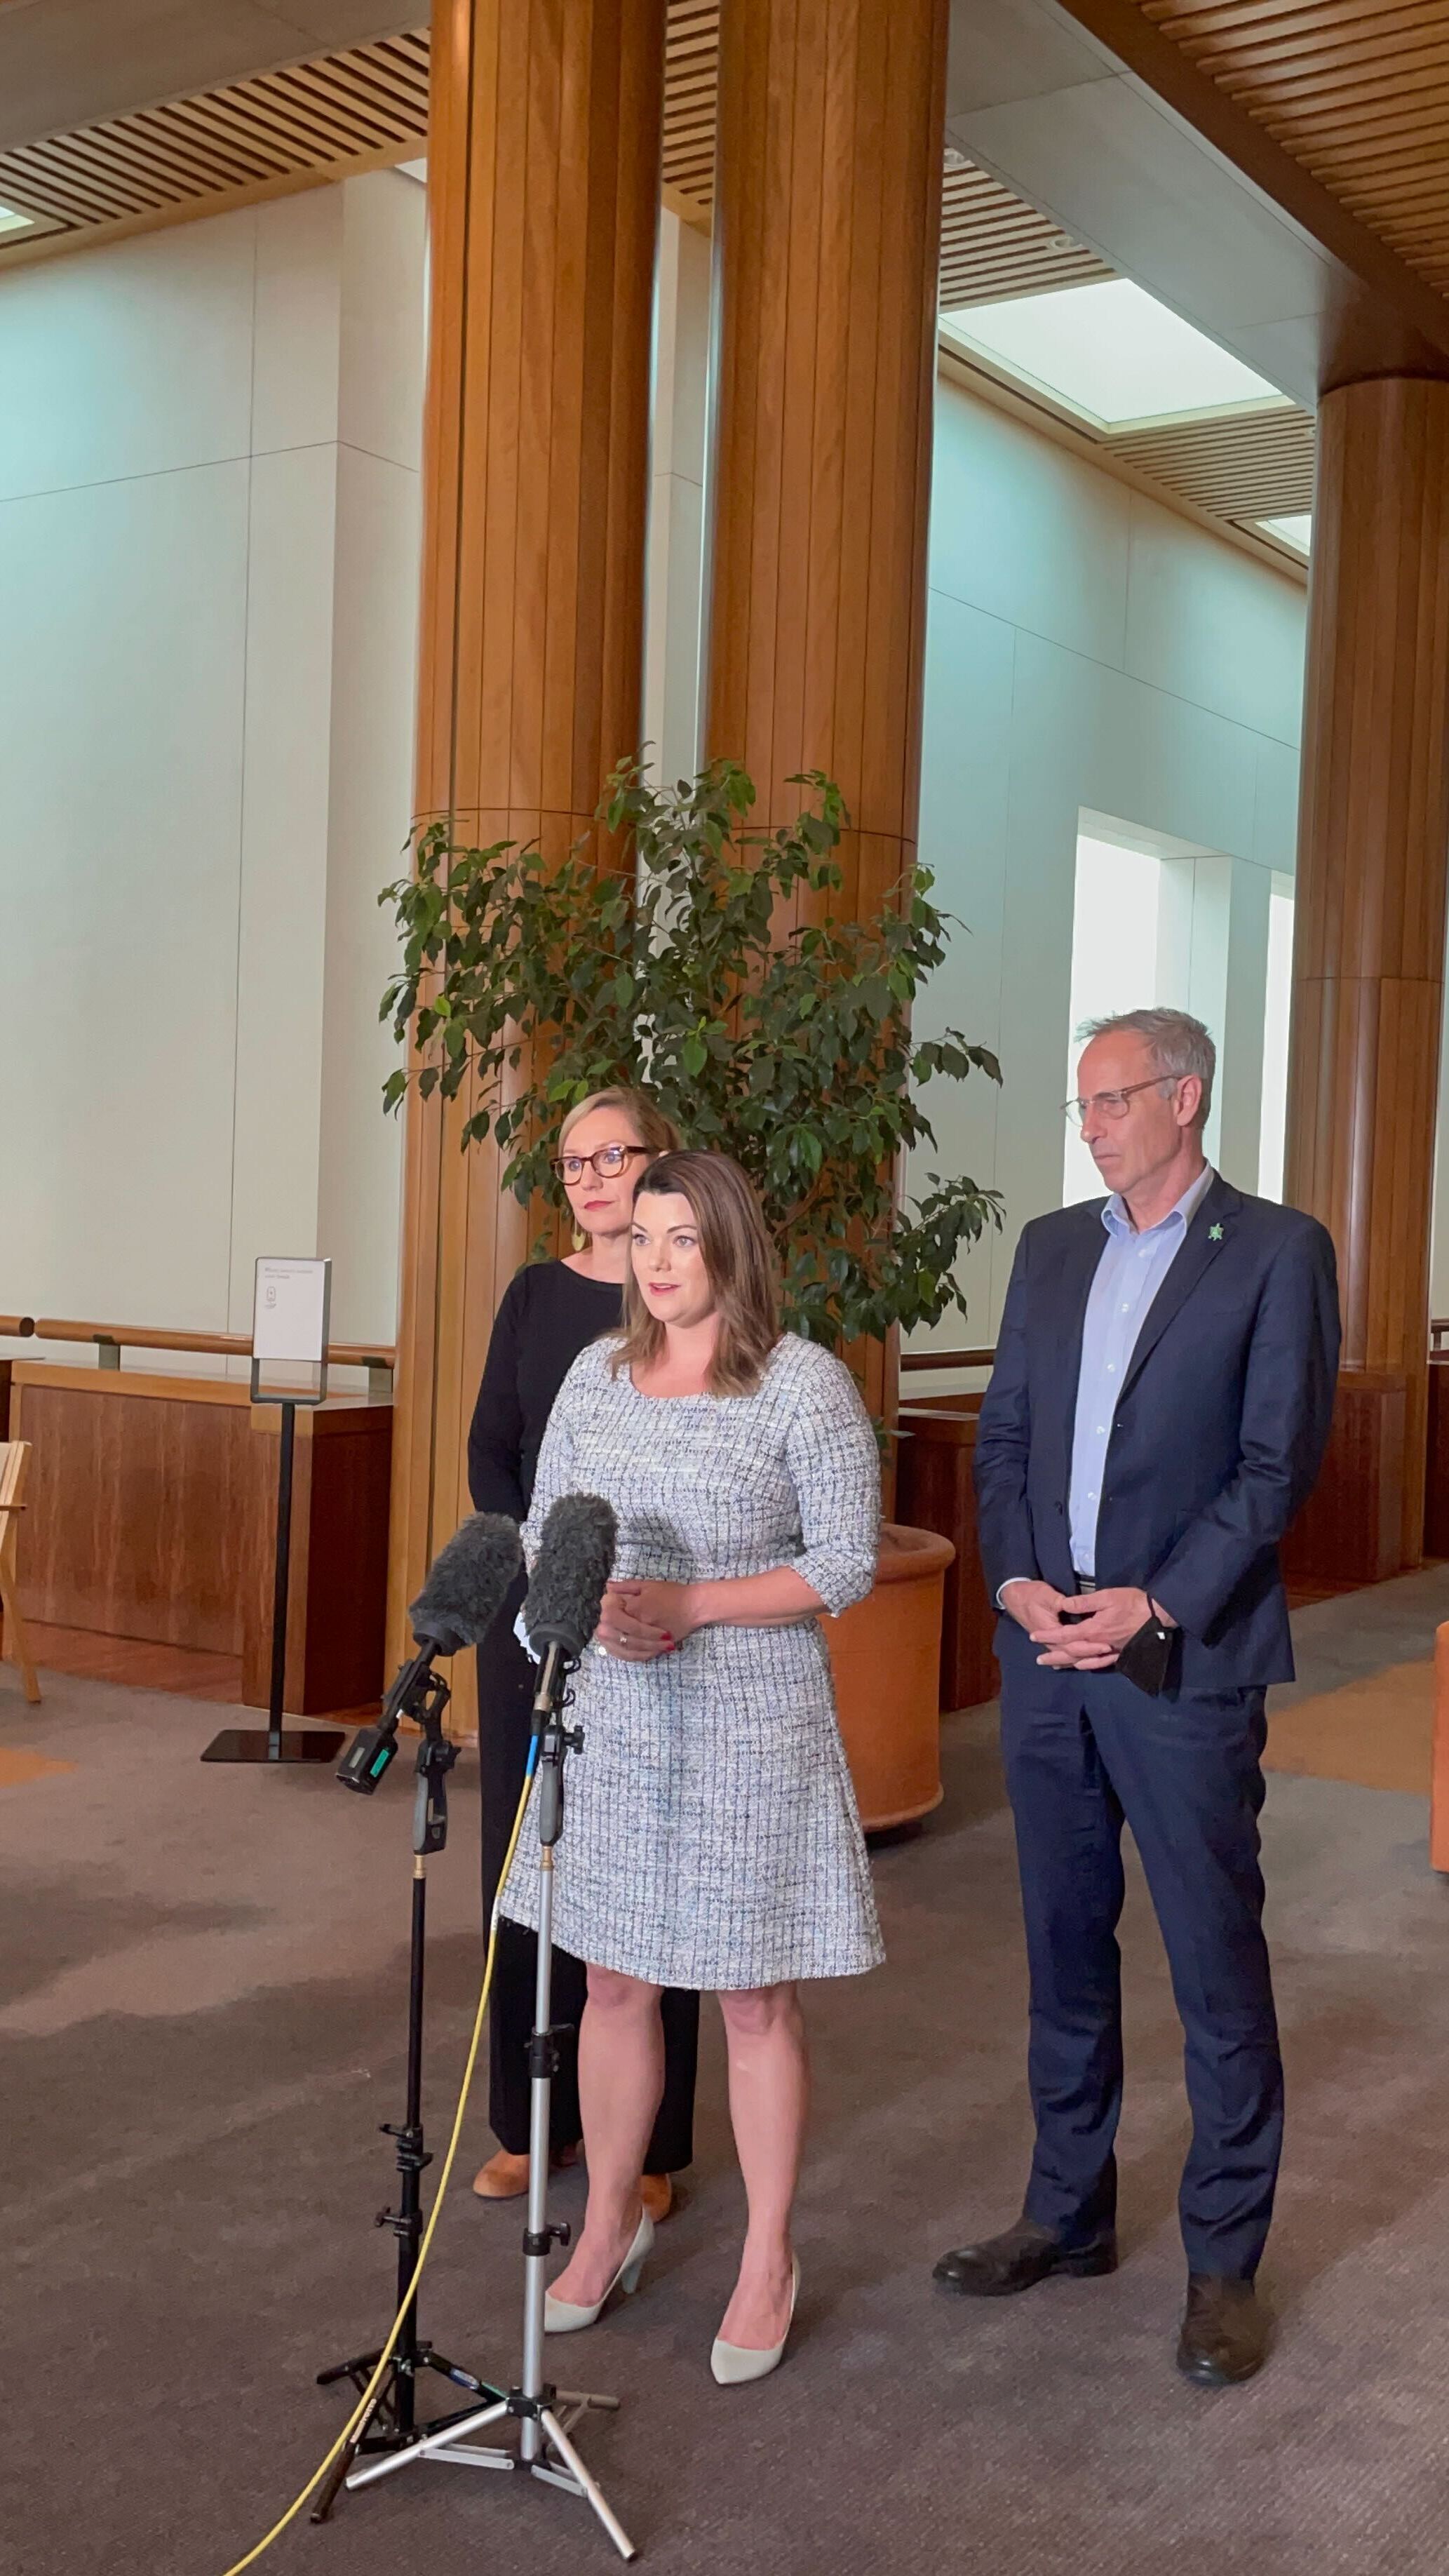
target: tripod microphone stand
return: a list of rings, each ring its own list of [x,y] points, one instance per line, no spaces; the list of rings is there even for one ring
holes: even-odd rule
[[[421,2101],[428,1857],[445,1849],[447,1834],[447,1776],[457,1758],[457,1748],[442,1735],[442,1717],[450,1696],[449,1686],[424,1653],[406,1668],[390,1697],[381,1723],[358,1738],[341,1766],[348,1785],[373,1789],[394,1756],[397,1723],[406,1714],[424,1729],[416,1757],[417,1787],[414,1814],[406,2100],[403,2124],[381,2123],[382,2134],[394,2138],[400,2185],[397,2207],[382,2210],[375,2224],[391,2228],[397,2240],[397,2309],[407,2306],[394,2349],[368,2409],[319,2490],[309,2519],[324,2522],[359,2454],[404,2457],[417,2438],[416,2399],[418,2373],[431,2371],[476,2398],[497,2398],[501,2392],[440,2354],[418,2331],[416,2294],[409,2299],[422,2234],[421,2175],[433,2159],[424,2146]],[[348,2379],[361,2395],[381,2358],[379,2346],[318,2373],[319,2387]]]
[[[581,1731],[564,1723],[567,1678],[575,1660],[559,1645],[549,1644],[541,1667],[533,1714],[539,1859],[538,1950],[534,2027],[530,2043],[530,2175],[524,2249],[523,2365],[519,2383],[480,2408],[461,2411],[358,2467],[341,2460],[335,2475],[355,2489],[422,2459],[526,2473],[587,2501],[624,2560],[638,2554],[569,2436],[588,2410],[618,2411],[616,2398],[558,2391],[545,2377],[545,2301],[548,2256],[554,2244],[568,2244],[571,2230],[566,2222],[549,2222],[547,2211],[552,2080],[557,2066],[557,2041],[551,2018],[554,1850],[563,1826],[563,1775],[566,1753],[582,1751]],[[517,2450],[477,2446],[467,2438],[489,2426],[518,2425]]]

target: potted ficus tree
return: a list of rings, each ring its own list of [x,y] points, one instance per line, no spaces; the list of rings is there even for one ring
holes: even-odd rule
[[[635,761],[620,765],[597,812],[612,863],[602,868],[591,840],[551,867],[533,845],[461,846],[442,821],[419,830],[413,875],[385,889],[402,939],[402,963],[382,1002],[412,1065],[391,1075],[385,1097],[396,1107],[412,1080],[423,1094],[455,1097],[471,1079],[476,1107],[460,1130],[464,1147],[491,1136],[501,1157],[501,1186],[542,1209],[554,1196],[549,1157],[562,1113],[589,1092],[643,1077],[691,1144],[731,1152],[754,1180],[779,1250],[788,1327],[841,1349],[877,1400],[882,1378],[870,1358],[894,1331],[930,1324],[967,1304],[956,1266],[962,1250],[1000,1220],[998,1195],[966,1177],[929,1174],[924,1192],[908,1201],[899,1186],[905,1155],[935,1146],[922,1092],[935,1080],[1001,1079],[995,1056],[955,1031],[913,1040],[910,1013],[922,983],[946,953],[947,920],[930,902],[931,874],[921,866],[866,919],[840,919],[832,908],[843,879],[836,852],[850,821],[838,788],[820,772],[797,780],[810,796],[794,823],[770,831],[750,826],[755,789],[739,765],[720,760],[672,788],[656,787]],[[908,1591],[920,1592],[919,1619],[939,1621],[944,1542],[897,1529],[884,1549],[877,1595],[831,1627],[846,1732],[868,1822],[884,1825],[934,1802],[933,1786],[886,1811],[855,1739],[866,1722],[894,1737]],[[931,1753],[906,1768],[935,1782],[935,1659],[928,1636],[914,1660],[929,1707]]]

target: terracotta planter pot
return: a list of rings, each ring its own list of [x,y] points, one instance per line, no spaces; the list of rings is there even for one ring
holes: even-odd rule
[[[841,1729],[864,1827],[870,1832],[902,1824],[928,1814],[942,1799],[939,1765],[939,1683],[944,1576],[955,1554],[950,1541],[926,1530],[886,1522],[882,1530],[876,1582],[870,1596],[837,1619],[822,1622],[830,1653]]]

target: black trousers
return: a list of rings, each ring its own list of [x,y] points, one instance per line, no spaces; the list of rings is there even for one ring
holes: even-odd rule
[[[530,1743],[533,1667],[512,1633],[520,1596],[510,1599],[478,1656],[483,1928],[485,1941],[522,1783]],[[526,2059],[533,2018],[538,1940],[530,1928],[501,1918],[490,2007],[490,2123],[503,2149],[526,2154],[529,2144],[530,2090]],[[643,2168],[651,2174],[675,2173],[692,2163],[699,2014],[698,1993],[666,1988],[661,1999],[665,2063],[664,2091]],[[553,1961],[552,2020],[563,2029],[551,2100],[551,2143],[555,2150],[574,2145],[582,2137],[577,2074],[577,2033],[587,1997],[585,1963],[556,1947]],[[532,1854],[520,1843],[520,1865],[528,1867]]]
[[[1125,1820],[1135,1838],[1163,1939],[1183,2032],[1192,2135],[1178,2205],[1190,2270],[1251,2279],[1268,2233],[1282,2141],[1283,2080],[1266,1943],[1258,1834],[1265,1727],[1263,1690],[1151,1698],[1114,1673],[1051,1672],[1035,1665],[1036,1648],[1002,1625],[1002,1744],[1016,1827],[1031,1983],[1029,2074],[1038,2134],[1025,2212],[1069,2243],[1085,2245],[1114,2222],[1116,2194],[1114,2144],[1123,2080],[1118,1923],[1125,1891],[1120,1842]]]

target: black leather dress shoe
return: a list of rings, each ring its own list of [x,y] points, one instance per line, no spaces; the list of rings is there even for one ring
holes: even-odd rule
[[[1252,2281],[1190,2273],[1186,2302],[1176,2357],[1179,2372],[1199,2386],[1218,2387],[1239,2384],[1256,2374],[1266,2357],[1269,2337],[1268,2321]]]
[[[1053,2275],[1093,2277],[1113,2272],[1118,2264],[1115,2237],[1107,2234],[1088,2247],[1069,2248],[1048,2230],[1027,2218],[995,2237],[948,2252],[935,2266],[932,2278],[960,2294],[978,2297],[1002,2297],[1016,2294]]]

